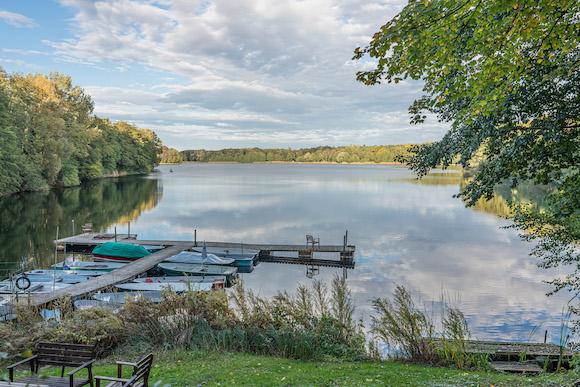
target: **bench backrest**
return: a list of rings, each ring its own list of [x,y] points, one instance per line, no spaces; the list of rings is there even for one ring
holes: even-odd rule
[[[70,344],[64,343],[58,343],[40,342],[37,354],[37,366],[44,365],[50,365],[68,367],[77,367],[93,359],[94,347],[93,345]]]
[[[154,353],[150,353],[142,359],[137,362],[133,370],[133,374],[129,381],[124,384],[123,383],[123,387],[138,386],[148,387],[148,380],[152,365]]]

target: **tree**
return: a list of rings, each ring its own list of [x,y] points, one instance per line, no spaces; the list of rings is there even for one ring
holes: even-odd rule
[[[377,84],[384,80],[397,83],[407,79],[424,81],[424,96],[414,102],[409,109],[412,123],[422,123],[430,112],[443,121],[451,123],[451,128],[440,141],[416,147],[408,165],[421,176],[438,165],[448,166],[457,156],[463,166],[467,168],[478,150],[483,150],[483,159],[472,181],[462,189],[459,195],[471,206],[481,197],[492,198],[495,185],[510,181],[513,186],[522,180],[530,180],[537,184],[554,184],[555,191],[547,200],[547,211],[543,215],[524,208],[515,213],[515,226],[523,230],[525,239],[539,239],[540,243],[533,254],[543,257],[549,266],[579,262],[578,244],[580,240],[580,135],[580,3],[575,0],[502,1],[486,0],[425,0],[410,2],[399,14],[376,33],[368,46],[356,49],[354,59],[370,58],[377,63],[374,69],[357,73],[357,79],[369,85]],[[565,284],[580,288],[576,271]]]

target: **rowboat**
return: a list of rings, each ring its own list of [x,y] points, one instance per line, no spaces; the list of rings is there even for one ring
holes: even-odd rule
[[[92,277],[87,277],[76,275],[58,275],[41,275],[19,276],[12,279],[13,280],[8,279],[1,282],[0,281],[0,285],[4,285],[10,282],[14,282],[16,284],[20,284],[29,282],[33,283],[38,282],[48,282],[52,281],[64,283],[73,284],[86,281]],[[56,272],[60,274],[60,271]]]
[[[86,277],[93,277],[102,275],[107,273],[107,271],[89,270],[58,270],[56,275],[72,275]],[[55,270],[39,269],[25,272],[26,276],[37,275],[53,275],[55,272]]]
[[[220,265],[224,266],[231,265],[236,260],[229,258],[221,258],[216,255],[212,254],[205,254],[202,252],[198,252],[182,251],[182,252],[164,260],[164,262],[181,263],[195,264],[202,265]]]
[[[116,309],[119,305],[113,302],[109,302],[93,299],[95,300],[86,300],[82,299],[84,300],[75,300],[73,303],[74,307],[78,309],[88,309],[96,307],[107,307],[111,308]]]
[[[164,273],[171,275],[204,276],[221,275],[226,277],[226,286],[230,286],[235,278],[237,278],[238,272],[237,268],[228,266],[210,265],[201,265],[182,263],[161,262],[157,265]]]
[[[234,261],[231,265],[238,267],[252,266],[257,264],[260,251],[251,249],[235,248],[207,247],[206,249],[208,254],[212,254],[225,259],[233,259]],[[201,252],[202,249],[193,246],[192,251],[197,252]]]
[[[177,282],[152,282],[150,283],[143,282],[139,283],[129,283],[114,285],[121,290],[138,291],[170,291],[180,293],[186,291],[208,291],[212,289],[214,283],[209,283]]]
[[[119,292],[103,293],[95,294],[92,296],[94,299],[111,303],[123,304],[129,300],[134,300],[142,298],[148,301],[153,302],[159,302],[163,300],[163,293],[160,291],[131,291],[129,292]]]
[[[124,266],[126,265],[126,263],[114,262],[93,262],[77,261],[72,262],[67,262],[66,266],[70,270],[95,270],[108,272]],[[62,262],[51,266],[57,270],[62,270],[65,262]]]
[[[174,276],[152,277],[148,277],[136,278],[131,281],[138,283],[153,283],[180,282],[205,283],[209,283],[213,284],[213,288],[224,287],[226,281],[226,277],[217,275],[215,276]]]
[[[109,242],[105,242],[95,247],[92,252],[95,258],[95,261],[106,262],[131,262],[151,254],[144,246],[127,243]]]
[[[72,286],[71,284],[62,283],[53,281],[49,281],[47,282],[37,282],[31,283],[29,287],[25,289],[21,289],[15,285],[17,283],[10,283],[0,287],[0,293],[43,293],[52,292]]]

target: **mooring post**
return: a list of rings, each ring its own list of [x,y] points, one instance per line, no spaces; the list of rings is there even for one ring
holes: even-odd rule
[[[544,343],[548,342],[547,341],[547,338],[548,330],[545,331]]]
[[[197,247],[196,234],[197,230],[194,230],[194,246]]]
[[[117,232],[116,227],[115,225],[114,232],[115,230],[114,236],[115,234],[115,242],[117,242]]]
[[[128,223],[128,239],[131,239],[130,228],[130,220]]]

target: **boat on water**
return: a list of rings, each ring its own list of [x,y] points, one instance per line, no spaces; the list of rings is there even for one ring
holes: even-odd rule
[[[188,283],[186,282],[197,283],[211,283],[213,286],[213,288],[224,288],[226,281],[226,276],[215,275],[217,276],[173,276],[151,277],[136,278],[131,281],[138,283],[156,283],[177,282],[181,282]]]
[[[233,266],[242,267],[255,265],[258,263],[258,259],[260,251],[251,249],[236,248],[206,247],[207,254],[212,254],[225,259],[234,259]],[[191,250],[195,252],[201,252],[203,248],[193,247]]]
[[[32,282],[29,287],[22,289],[20,288],[13,282],[0,287],[0,293],[45,293],[52,292],[72,286],[72,284],[70,284],[52,281],[45,282]]]
[[[164,262],[179,263],[183,263],[203,265],[218,265],[227,266],[233,264],[235,260],[231,258],[223,258],[213,254],[208,254],[201,252],[182,251],[182,252],[164,260]]]
[[[106,307],[115,309],[119,307],[119,304],[112,302],[108,302],[100,300],[92,299],[94,300],[87,300],[81,299],[83,300],[75,300],[73,303],[74,307],[78,309],[88,309],[96,307]]]
[[[57,270],[62,270],[65,265],[69,270],[94,270],[108,272],[122,267],[126,265],[126,263],[116,262],[93,262],[77,261],[72,262],[66,262],[62,262],[51,266]]]
[[[142,298],[151,302],[159,302],[164,299],[162,291],[130,291],[126,292],[114,292],[93,294],[92,298],[98,300],[110,303],[123,304],[129,300],[134,300]]]
[[[38,275],[22,276],[18,276],[12,279],[8,279],[1,282],[0,281],[0,285],[4,285],[10,282],[13,282],[21,286],[26,285],[29,281],[30,283],[41,282],[47,282],[54,281],[63,283],[74,284],[86,281],[92,277],[87,277],[75,275],[56,275]]]
[[[92,252],[95,258],[95,261],[106,262],[122,262],[126,263],[131,262],[151,254],[144,246],[127,243],[111,242],[105,242],[95,247]]]
[[[213,287],[213,283],[191,282],[152,282],[148,283],[146,282],[119,284],[115,285],[117,289],[132,291],[170,291],[180,293],[186,291],[210,291]]]
[[[238,275],[238,271],[237,267],[213,265],[205,265],[182,263],[162,262],[157,265],[163,272],[169,275],[173,275],[180,276],[184,275],[191,276],[211,276],[220,275],[226,277],[226,286],[231,286],[232,282]]]
[[[94,277],[102,275],[107,273],[107,271],[89,270],[58,270],[56,274],[59,276],[66,275],[71,275],[85,277]],[[24,272],[27,276],[38,275],[53,275],[55,272],[55,270],[41,269],[36,270],[28,271]]]

